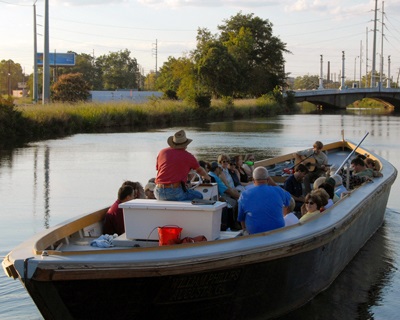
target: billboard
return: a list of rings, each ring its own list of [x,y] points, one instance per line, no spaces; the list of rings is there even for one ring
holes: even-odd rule
[[[75,53],[49,53],[49,62],[50,66],[75,66]],[[37,65],[39,66],[43,66],[43,53],[37,53]]]

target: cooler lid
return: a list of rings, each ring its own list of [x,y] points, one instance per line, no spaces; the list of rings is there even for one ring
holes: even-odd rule
[[[218,209],[221,209],[226,206],[226,203],[217,201],[214,205],[202,204],[192,204],[191,201],[165,201],[150,199],[133,199],[135,200],[128,201],[120,204],[118,208],[133,209],[141,209],[164,210],[189,210],[210,211],[214,211]]]

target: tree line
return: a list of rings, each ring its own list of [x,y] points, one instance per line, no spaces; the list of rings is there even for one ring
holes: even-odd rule
[[[188,99],[204,96],[215,97],[250,98],[259,97],[272,91],[277,87],[283,88],[286,84],[286,75],[284,71],[284,59],[283,54],[289,52],[286,48],[286,44],[273,34],[272,24],[268,19],[264,20],[251,14],[244,14],[240,12],[219,24],[217,34],[212,34],[207,28],[199,28],[196,39],[197,43],[196,48],[184,56],[180,57],[169,57],[157,73],[150,73],[146,76],[141,74],[137,60],[131,57],[131,52],[127,49],[100,56],[96,58],[88,54],[76,54],[76,65],[71,67],[57,67],[53,72],[51,80],[55,83],[62,75],[71,74],[80,74],[91,90],[143,89],[144,88],[163,91],[171,98]],[[16,69],[13,73],[13,77],[24,79],[20,65],[12,62]],[[4,78],[1,71],[8,66],[3,60],[0,64],[0,79]],[[39,92],[42,92],[42,75],[39,71]],[[32,88],[33,74],[27,79],[28,87]],[[15,88],[16,82],[11,84]],[[4,95],[4,88],[0,87]]]

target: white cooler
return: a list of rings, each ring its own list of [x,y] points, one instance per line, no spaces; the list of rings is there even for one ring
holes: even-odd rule
[[[209,240],[213,240],[219,238],[220,234],[221,218],[222,209],[226,206],[226,202],[217,202],[212,205],[194,205],[190,202],[182,201],[164,201],[145,199],[136,199],[121,204],[118,206],[124,210],[124,218],[126,237],[128,239],[145,239],[158,240],[158,234],[157,227],[161,227],[167,225],[178,226],[183,229],[181,234],[181,238],[187,237],[194,237],[200,235],[204,235]]]
[[[201,192],[203,196],[203,199],[217,201],[219,197],[218,196],[218,188],[217,183],[202,183],[195,188],[195,190]]]

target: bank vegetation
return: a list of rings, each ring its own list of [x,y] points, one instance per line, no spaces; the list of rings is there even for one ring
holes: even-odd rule
[[[232,119],[241,119],[255,117],[266,117],[284,113],[296,112],[296,106],[291,95],[284,97],[277,91],[255,99],[240,99],[236,100],[229,98],[212,100],[210,107],[203,107],[183,101],[163,99],[152,99],[144,103],[120,102],[98,103],[94,102],[36,104],[26,104],[22,105],[14,104],[11,98],[0,98],[0,145],[12,145],[37,140],[62,137],[78,133],[112,132],[145,130],[151,128],[162,128],[179,125],[194,125],[211,121],[220,121]]]

